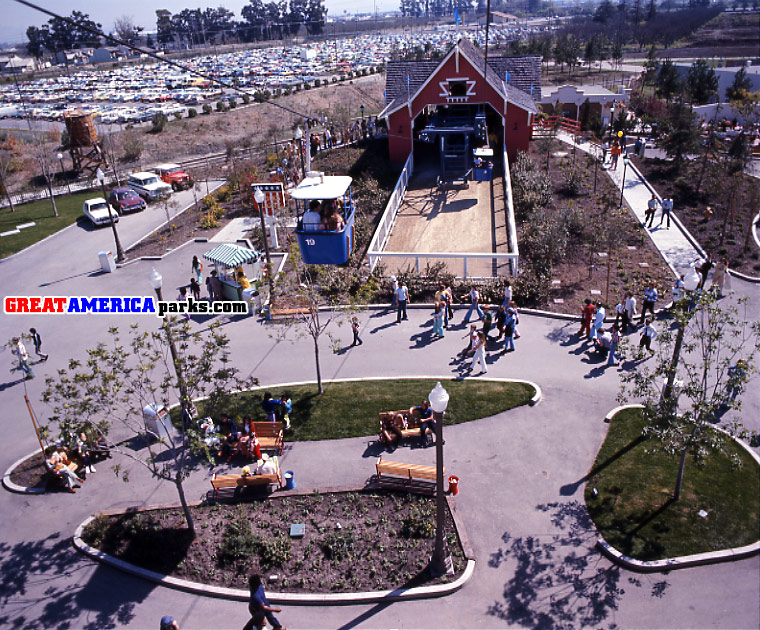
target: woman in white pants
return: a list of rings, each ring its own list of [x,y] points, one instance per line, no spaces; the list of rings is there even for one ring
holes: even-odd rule
[[[481,373],[488,373],[485,357],[485,350],[486,342],[484,334],[481,331],[477,333],[477,339],[473,347],[474,353],[470,370],[475,367],[476,362],[480,361]]]

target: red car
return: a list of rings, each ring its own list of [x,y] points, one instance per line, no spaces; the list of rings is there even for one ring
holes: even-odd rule
[[[120,187],[112,189],[110,193],[108,199],[109,204],[117,211],[119,215],[130,212],[143,211],[147,206],[146,202],[131,188],[127,187]]]

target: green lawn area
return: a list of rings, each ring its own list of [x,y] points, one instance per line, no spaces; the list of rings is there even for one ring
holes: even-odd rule
[[[680,500],[676,504],[670,501],[675,486],[679,457],[660,453],[647,452],[647,441],[641,436],[644,420],[640,409],[626,409],[617,414],[611,421],[608,434],[597,456],[586,486],[585,499],[591,516],[605,540],[626,555],[642,560],[654,560],[747,545],[760,539],[760,468],[744,449],[731,442],[730,448],[741,457],[742,467],[736,470],[727,456],[718,453],[710,454],[702,466],[697,466],[693,457],[687,458]],[[697,514],[704,509],[709,515],[704,519]],[[592,496],[594,487],[599,496]]]
[[[378,412],[396,410],[420,404],[434,387],[437,380],[423,379],[390,379],[386,380],[356,381],[324,384],[324,395],[318,396],[316,384],[285,388],[267,388],[276,398],[288,391],[294,404],[291,419],[292,433],[286,434],[286,440],[317,440],[376,435],[378,431]],[[456,424],[490,416],[528,403],[535,392],[532,386],[521,383],[497,382],[466,380],[441,381],[450,396],[444,424]],[[264,389],[238,394],[228,412],[237,421],[247,413],[255,420],[265,420],[260,404]],[[199,417],[203,417],[203,404],[198,404]]]
[[[50,200],[46,199],[15,206],[15,212],[11,212],[8,207],[0,209],[0,232],[12,231],[18,225],[30,222],[35,222],[35,226],[23,229],[17,234],[6,236],[0,238],[0,259],[12,255],[75,222],[82,214],[82,208],[84,200],[98,196],[102,196],[102,192],[89,190],[68,195],[57,196],[56,201],[59,217],[54,216]]]

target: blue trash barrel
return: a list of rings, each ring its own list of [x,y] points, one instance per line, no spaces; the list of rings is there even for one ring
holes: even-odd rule
[[[290,470],[284,472],[285,489],[290,490],[297,488],[294,477],[294,472]]]

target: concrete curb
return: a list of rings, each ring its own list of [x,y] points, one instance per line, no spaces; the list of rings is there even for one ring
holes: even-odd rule
[[[158,261],[162,260],[166,257],[193,243],[197,243],[208,242],[209,238],[195,238],[189,240],[159,256],[143,256],[118,264],[117,268],[127,267],[135,263],[142,261]]]
[[[5,472],[2,481],[2,485],[10,492],[32,495],[44,494],[46,491],[47,483],[42,487],[28,487],[20,486],[11,481],[10,476],[13,470],[22,463],[40,452],[39,449],[35,449],[34,451],[12,463]]]
[[[658,572],[743,559],[760,553],[760,540],[745,546],[652,561],[643,561],[627,556],[609,544],[601,535],[597,540],[597,547],[610,560],[631,570],[641,572]],[[714,427],[719,431],[730,437],[749,454],[760,467],[760,456],[745,442],[732,436],[726,431],[718,427]],[[622,410],[633,408],[644,408],[643,404],[626,404],[613,409],[605,416],[605,422],[610,422],[613,417]]]
[[[6,257],[0,260],[0,264],[9,261],[18,256],[42,244],[48,240],[61,233],[65,231],[73,228],[78,225],[76,221],[75,222],[59,230],[32,244],[16,253]]]
[[[292,605],[326,605],[357,604],[432,598],[452,594],[460,589],[467,583],[474,573],[475,563],[469,543],[461,528],[461,521],[453,508],[451,512],[467,561],[465,569],[461,576],[453,582],[429,586],[367,592],[314,594],[308,593],[266,593],[270,602]],[[90,515],[76,528],[72,541],[77,551],[97,561],[138,577],[157,583],[163,586],[188,592],[198,595],[238,601],[249,601],[249,592],[245,590],[213,586],[169,576],[144,569],[105,553],[86,544],[81,538],[84,528],[97,517]],[[123,513],[131,508],[121,510],[111,511],[110,514]],[[447,500],[452,508],[453,500],[447,496]],[[141,512],[160,508],[142,508]],[[292,494],[305,494],[297,491]]]

